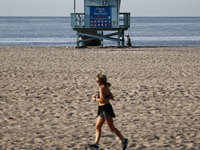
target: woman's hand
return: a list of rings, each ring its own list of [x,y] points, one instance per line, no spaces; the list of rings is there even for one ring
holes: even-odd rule
[[[93,95],[92,98],[93,101],[96,101],[96,95]]]

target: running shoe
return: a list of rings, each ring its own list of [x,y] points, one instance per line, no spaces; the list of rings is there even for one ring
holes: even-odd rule
[[[128,139],[124,139],[124,141],[122,143],[123,150],[125,150],[127,148],[128,144]]]
[[[89,148],[96,150],[98,150],[99,146],[98,148],[98,145],[94,144],[88,144]]]

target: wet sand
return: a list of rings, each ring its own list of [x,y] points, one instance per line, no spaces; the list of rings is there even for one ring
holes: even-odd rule
[[[91,96],[97,93],[99,88],[96,83],[96,75],[101,72],[107,75],[108,81],[112,84],[111,89],[115,98],[111,103],[114,109],[116,116],[114,120],[115,125],[129,141],[128,150],[137,149],[200,149],[200,47],[148,47],[120,48],[111,47],[109,48],[99,48],[95,47],[80,49],[76,49],[72,47],[18,47],[0,46],[0,150],[22,149],[41,150],[86,150],[86,143],[94,143],[96,116],[98,107],[98,103],[91,101]],[[102,130],[102,137],[99,145],[101,150],[121,150],[121,142],[108,128],[105,123]]]

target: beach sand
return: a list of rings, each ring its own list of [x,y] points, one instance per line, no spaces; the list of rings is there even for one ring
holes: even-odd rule
[[[98,93],[99,88],[96,82],[96,75],[101,72],[107,75],[108,81],[112,84],[111,89],[115,98],[111,102],[116,115],[114,121],[115,125],[129,141],[128,150],[137,149],[200,149],[200,47],[144,47],[124,48],[108,47],[106,48],[94,47],[79,49],[72,47],[18,47],[0,46],[0,150],[13,150],[17,149],[21,150],[25,149],[34,150],[87,150],[86,143],[93,143],[95,138],[95,127],[97,116],[98,103],[91,101],[91,96]],[[102,137],[99,144],[100,150],[121,150],[121,142],[108,128],[105,123],[102,129]]]

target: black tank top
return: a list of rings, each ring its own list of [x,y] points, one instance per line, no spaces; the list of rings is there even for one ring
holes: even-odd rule
[[[110,95],[105,95],[105,99],[109,99],[110,97]],[[98,98],[100,98],[100,92],[98,92]],[[109,91],[110,94],[110,91],[108,87],[107,87]]]

